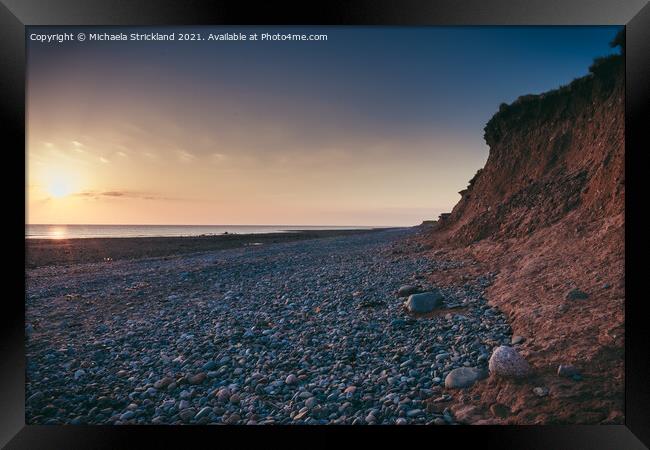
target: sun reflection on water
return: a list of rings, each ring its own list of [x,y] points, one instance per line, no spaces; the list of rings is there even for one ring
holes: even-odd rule
[[[67,234],[66,227],[60,226],[56,226],[58,227],[53,227],[50,232],[50,235],[52,239],[62,239],[66,238]]]

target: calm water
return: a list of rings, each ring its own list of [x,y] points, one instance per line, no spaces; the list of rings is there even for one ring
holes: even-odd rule
[[[78,238],[113,237],[141,237],[218,235],[226,233],[249,234],[284,232],[294,230],[326,230],[349,229],[370,229],[375,227],[355,226],[312,226],[290,225],[274,225],[270,226],[260,225],[212,225],[208,226],[182,225],[26,225],[26,238],[40,238],[55,239]]]

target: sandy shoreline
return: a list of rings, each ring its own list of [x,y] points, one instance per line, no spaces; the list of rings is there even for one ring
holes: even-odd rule
[[[44,266],[52,266],[104,261],[111,260],[169,256],[242,247],[249,245],[266,245],[284,242],[376,232],[382,230],[380,227],[373,229],[323,230],[295,230],[279,233],[253,234],[237,234],[205,236],[159,237],[92,238],[58,239],[25,239],[25,258],[26,268],[31,269]]]

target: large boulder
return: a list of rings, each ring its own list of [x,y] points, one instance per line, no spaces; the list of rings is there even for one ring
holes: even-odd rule
[[[406,305],[407,310],[412,313],[427,313],[442,306],[444,298],[439,290],[435,289],[428,292],[409,295]]]
[[[489,361],[489,370],[493,375],[509,378],[524,378],[531,374],[532,370],[528,363],[513,347],[505,346],[500,346],[495,349]]]
[[[485,377],[484,371],[473,367],[462,367],[451,370],[445,379],[445,387],[448,388],[459,389],[471,387],[475,382]]]

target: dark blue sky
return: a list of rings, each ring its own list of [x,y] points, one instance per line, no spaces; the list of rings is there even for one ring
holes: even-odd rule
[[[350,157],[345,164],[358,166],[379,158],[389,165],[395,158],[397,180],[415,174],[441,180],[439,184],[417,185],[419,202],[408,203],[409,208],[449,209],[474,172],[483,165],[488,152],[482,138],[484,125],[503,102],[509,103],[521,95],[538,93],[561,86],[586,73],[594,58],[616,51],[608,45],[620,27],[301,27],[65,28],[31,27],[27,33],[65,32],[198,32],[202,33],[261,32],[326,33],[329,40],[316,42],[73,42],[49,45],[28,41],[28,89],[30,133],[49,143],[81,133],[97,147],[110,140],[121,146],[178,147],[198,158],[215,152],[256,159],[267,165],[279,161],[314,160],[330,151],[341,151]],[[132,136],[126,125],[140,129],[140,137]],[[397,163],[410,162],[413,171]]]

